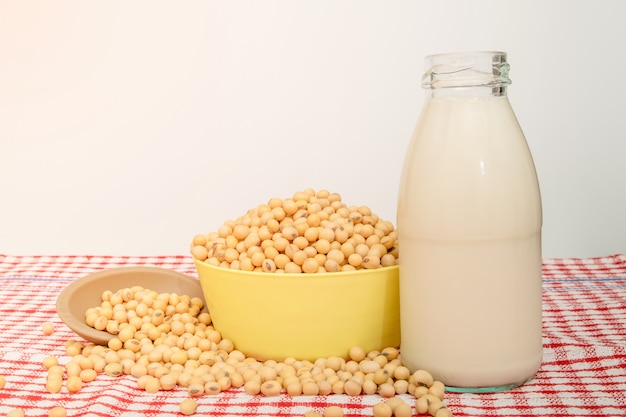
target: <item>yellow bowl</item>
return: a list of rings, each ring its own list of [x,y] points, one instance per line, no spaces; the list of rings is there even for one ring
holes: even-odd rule
[[[289,357],[304,360],[312,360],[333,356],[346,357],[351,346],[361,346],[367,351],[400,346],[400,331],[398,283],[398,266],[359,271],[313,274],[276,274],[235,270],[214,266],[201,261],[195,260],[204,296],[216,330],[220,331],[223,337],[231,340],[237,349],[249,356],[262,360],[272,359],[279,361]]]

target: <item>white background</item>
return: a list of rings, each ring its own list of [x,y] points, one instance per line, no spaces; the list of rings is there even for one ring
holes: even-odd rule
[[[340,193],[347,204],[367,204],[382,217],[395,222],[397,192],[403,156],[423,102],[420,79],[426,54],[470,50],[503,50],[508,52],[513,83],[508,94],[533,152],[544,199],[544,257],[584,257],[626,253],[626,143],[625,139],[626,49],[625,3],[621,1],[406,1],[105,1],[0,1],[0,254],[184,255],[194,234],[208,232],[271,197],[286,197],[308,186]]]

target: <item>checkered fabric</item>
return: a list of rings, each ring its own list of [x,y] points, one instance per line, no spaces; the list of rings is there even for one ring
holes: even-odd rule
[[[584,259],[545,259],[543,268],[544,334],[544,361],[536,377],[521,387],[504,392],[486,394],[446,393],[446,401],[454,416],[626,416],[626,255],[614,255],[605,257]],[[6,377],[6,386],[0,390],[0,415],[5,415],[11,408],[22,408],[28,416],[46,416],[53,406],[65,406],[69,416],[156,416],[179,415],[179,403],[189,395],[182,389],[149,394],[137,388],[135,379],[130,376],[115,378],[100,374],[95,381],[85,384],[80,392],[51,394],[45,390],[45,373],[41,361],[51,354],[66,362],[64,343],[78,337],[56,316],[55,303],[59,292],[72,281],[99,270],[125,266],[154,266],[171,269],[197,277],[194,265],[189,256],[126,257],[98,256],[18,256],[0,255],[0,374]],[[332,404],[342,407],[346,416],[373,415],[372,406],[383,400],[376,395],[346,396],[342,395],[290,397],[286,395],[274,397],[251,396],[232,388],[217,395],[199,397],[197,415],[224,416],[301,416],[308,410],[321,411]],[[50,336],[43,336],[42,325],[45,321],[53,323],[56,331]]]

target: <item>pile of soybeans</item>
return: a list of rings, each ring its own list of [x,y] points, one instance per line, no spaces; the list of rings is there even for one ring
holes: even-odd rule
[[[66,344],[66,351],[72,358],[64,368],[67,390],[75,391],[102,372],[113,377],[128,375],[135,377],[139,388],[152,393],[180,388],[186,389],[190,397],[180,404],[181,413],[187,415],[195,413],[197,405],[196,398],[202,395],[216,395],[228,389],[241,389],[249,395],[275,396],[285,394],[292,396],[378,394],[382,402],[374,407],[373,412],[376,417],[392,416],[403,417],[412,415],[412,406],[396,395],[409,394],[415,397],[414,408],[418,414],[429,414],[436,417],[448,417],[452,415],[444,402],[444,385],[422,369],[412,373],[402,363],[399,351],[394,347],[368,352],[357,346],[350,348],[345,357],[332,357],[309,361],[288,358],[280,362],[271,360],[261,361],[246,356],[212,326],[210,314],[203,311],[203,300],[173,293],[160,293],[139,286],[102,293],[102,304],[86,311],[86,323],[105,329],[114,329],[115,336],[108,342],[108,347],[71,341]],[[48,370],[48,390],[53,393],[61,389],[62,370],[53,358],[43,361]],[[340,407],[328,407],[323,415],[327,417],[344,415]],[[316,416],[312,410],[307,416]]]
[[[291,198],[275,198],[248,211],[237,219],[226,221],[217,231],[194,236],[190,248],[193,258],[217,266],[248,271],[256,271],[274,273],[309,273],[336,272],[360,269],[369,269],[395,265],[398,257],[397,233],[392,223],[382,219],[366,206],[351,206],[343,203],[340,195],[323,190],[306,189],[295,193]]]

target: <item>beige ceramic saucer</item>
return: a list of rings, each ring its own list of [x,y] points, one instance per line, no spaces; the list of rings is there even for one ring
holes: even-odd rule
[[[98,344],[106,345],[114,336],[104,331],[96,330],[85,323],[85,313],[88,308],[99,306],[101,302],[101,296],[104,291],[109,290],[113,291],[134,286],[140,286],[161,293],[165,292],[194,297],[204,298],[199,280],[195,278],[171,270],[155,267],[120,267],[97,272],[76,280],[63,289],[57,299],[56,306],[58,315],[66,324],[71,329],[86,340]]]

